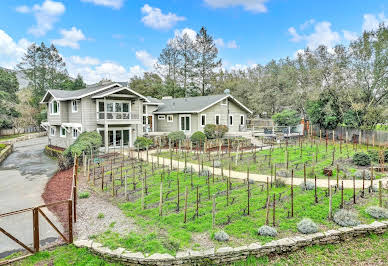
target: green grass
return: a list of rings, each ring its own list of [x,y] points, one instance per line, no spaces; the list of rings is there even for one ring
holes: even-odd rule
[[[241,159],[241,151],[237,163],[233,157],[236,155],[236,151],[231,153],[231,159],[226,153],[221,160],[222,165],[225,171],[230,166],[233,171],[247,172],[248,167],[251,173],[264,174],[271,175],[271,165],[273,165],[272,172],[274,176],[276,167],[276,172],[284,171],[287,167],[287,151],[288,153],[288,160],[289,164],[288,168],[289,176],[291,169],[294,169],[294,176],[302,178],[304,175],[304,164],[306,164],[306,174],[307,178],[314,178],[314,174],[319,178],[327,178],[323,172],[324,167],[332,169],[334,179],[337,174],[336,164],[340,166],[338,174],[340,178],[351,179],[357,169],[366,169],[355,166],[352,162],[352,155],[356,152],[371,150],[376,150],[379,148],[363,145],[357,145],[357,150],[355,150],[352,144],[333,145],[329,144],[326,152],[326,144],[317,142],[304,143],[303,147],[297,145],[293,145],[278,147],[271,150],[266,150],[256,151],[256,163],[254,162],[253,157],[254,152],[248,151],[242,151],[243,159]],[[203,160],[204,165],[211,167],[213,158],[216,162],[219,158],[217,154],[212,154],[209,162],[209,156],[206,154],[201,154],[198,162],[198,155],[189,152],[186,158],[187,162],[197,164]],[[185,161],[184,154],[181,154],[173,152],[172,155],[173,160]],[[171,156],[170,152],[162,152],[158,156],[166,158],[167,163]],[[381,178],[381,173],[375,171],[374,178],[377,179]],[[373,162],[376,166],[379,162]],[[333,152],[334,154],[334,164],[333,161]]]
[[[0,141],[5,141],[10,140],[15,138],[20,137],[26,134],[16,134],[14,135],[6,135],[0,136]]]
[[[89,192],[80,192],[79,194],[79,198],[82,199],[88,198],[90,196]]]
[[[6,148],[7,145],[5,144],[1,144],[0,142],[0,151],[1,151]]]
[[[106,216],[102,213],[99,213],[97,217],[98,219],[102,219]]]
[[[191,186],[191,173],[178,172],[174,171],[169,174],[160,170],[157,171],[146,179],[147,189],[144,200],[145,210],[142,209],[141,196],[143,174],[139,175],[139,169],[136,170],[136,191],[133,190],[132,168],[130,164],[124,166],[123,171],[129,175],[127,180],[129,196],[129,201],[124,201],[123,195],[124,187],[120,187],[118,193],[122,197],[114,198],[113,202],[118,205],[125,215],[132,218],[136,223],[138,229],[135,233],[121,235],[110,230],[93,238],[111,248],[123,247],[135,251],[139,251],[147,253],[164,252],[174,254],[179,250],[186,248],[198,249],[193,240],[197,235],[210,241],[212,234],[219,230],[225,230],[232,238],[228,245],[235,246],[253,242],[267,243],[274,238],[258,236],[257,229],[265,224],[266,214],[265,208],[267,195],[265,185],[256,183],[250,185],[251,192],[250,201],[250,215],[247,215],[247,185],[241,180],[232,180],[232,189],[229,195],[229,206],[227,206],[226,187],[226,179],[216,176],[214,184],[210,175],[209,187],[207,183],[207,176],[198,176],[195,172],[192,177],[193,186]],[[325,193],[325,188],[317,188],[318,204],[314,201],[314,191],[303,191],[298,187],[294,187],[294,217],[290,217],[291,200],[289,186],[278,188],[274,186],[267,192],[272,197],[276,194],[276,227],[280,238],[295,234],[297,232],[296,225],[300,220],[306,217],[310,218],[319,225],[321,231],[339,227],[328,219],[328,211],[329,199]],[[374,220],[363,212],[366,205],[376,204],[376,193],[370,195],[367,193],[368,199],[363,200],[361,205],[349,206],[359,212],[360,220],[366,224]],[[209,196],[216,195],[216,213],[215,228],[212,227],[212,201]],[[338,191],[333,196],[332,203],[334,212],[339,208],[341,201],[341,195]],[[188,190],[188,200],[187,223],[184,223],[184,193],[186,186]],[[163,216],[159,216],[160,183],[163,179]],[[349,189],[344,189],[344,200],[351,202],[353,191]],[[197,185],[200,198],[198,219],[196,215],[196,191]],[[114,170],[116,188],[120,186],[120,171]],[[111,195],[112,183],[108,183],[104,190],[105,195]],[[177,210],[177,199],[178,175],[180,189],[179,212]],[[152,170],[150,164],[143,163],[143,167],[150,175]],[[97,181],[95,190],[101,193],[100,187]],[[222,245],[217,242],[212,242],[217,246]],[[270,223],[272,220],[272,209],[270,215]],[[281,201],[278,200],[281,193]],[[109,177],[104,178],[108,181]]]

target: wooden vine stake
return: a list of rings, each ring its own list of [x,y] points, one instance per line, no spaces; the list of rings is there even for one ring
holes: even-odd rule
[[[383,207],[382,196],[382,182],[380,179],[379,184],[379,206],[382,207]]]
[[[142,179],[143,183],[142,181],[143,184],[142,185],[141,202],[141,209],[144,210],[145,208],[144,195],[145,197],[144,193],[145,195],[145,181],[146,180]]]
[[[249,174],[249,168],[248,166],[247,175],[247,214],[250,215],[250,189]]]
[[[343,192],[344,194],[344,190],[343,179],[341,182],[342,187],[341,188],[341,206],[340,207],[341,209],[344,208],[344,197]]]
[[[197,184],[196,191],[196,215],[198,219],[199,216],[199,187]]]
[[[317,178],[315,174],[314,177],[314,191],[315,203],[318,203],[317,190]]]
[[[276,200],[275,193],[273,195],[273,225],[275,228],[276,224],[276,202],[275,204]]]
[[[266,205],[266,225],[269,225],[269,208],[270,202],[270,198],[268,195]]]
[[[184,215],[184,223],[186,223],[187,219],[187,213],[188,197],[188,189],[186,186],[185,191],[185,200]]]
[[[356,191],[355,180],[355,176],[353,176],[353,204],[356,204]]]
[[[292,168],[291,179],[291,217],[294,217],[294,196],[293,181],[294,171]]]
[[[163,184],[161,181],[160,186],[160,193],[159,208],[159,216],[162,216],[163,198]]]
[[[215,222],[216,208],[216,202],[215,195],[213,195],[212,198],[212,227],[214,230],[215,226]]]
[[[330,185],[329,188],[329,192],[328,190],[329,196],[329,213],[328,217],[330,221],[332,218],[332,190]]]
[[[371,177],[370,181],[371,179],[370,186],[370,191],[373,192],[373,166],[371,166]]]

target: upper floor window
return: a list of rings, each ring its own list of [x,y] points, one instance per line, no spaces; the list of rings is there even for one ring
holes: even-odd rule
[[[241,115],[240,118],[240,125],[244,125],[245,124],[244,119],[244,115]]]
[[[73,114],[74,112],[78,112],[78,102],[75,100],[73,100],[72,103],[72,110]]]
[[[50,114],[53,115],[59,114],[60,110],[58,109],[60,109],[60,105],[58,101],[54,100],[50,102],[49,106]]]

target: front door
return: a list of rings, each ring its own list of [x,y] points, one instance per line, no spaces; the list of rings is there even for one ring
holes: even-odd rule
[[[186,132],[190,132],[191,130],[191,116],[189,115],[180,115],[180,120],[179,124],[180,130]]]

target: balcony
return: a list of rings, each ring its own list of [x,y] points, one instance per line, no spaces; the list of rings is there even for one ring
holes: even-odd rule
[[[141,122],[139,118],[139,114],[138,113],[130,112],[106,112],[106,120],[105,117],[105,112],[97,112],[97,123],[100,124],[106,124],[104,123],[111,124],[140,124]]]

